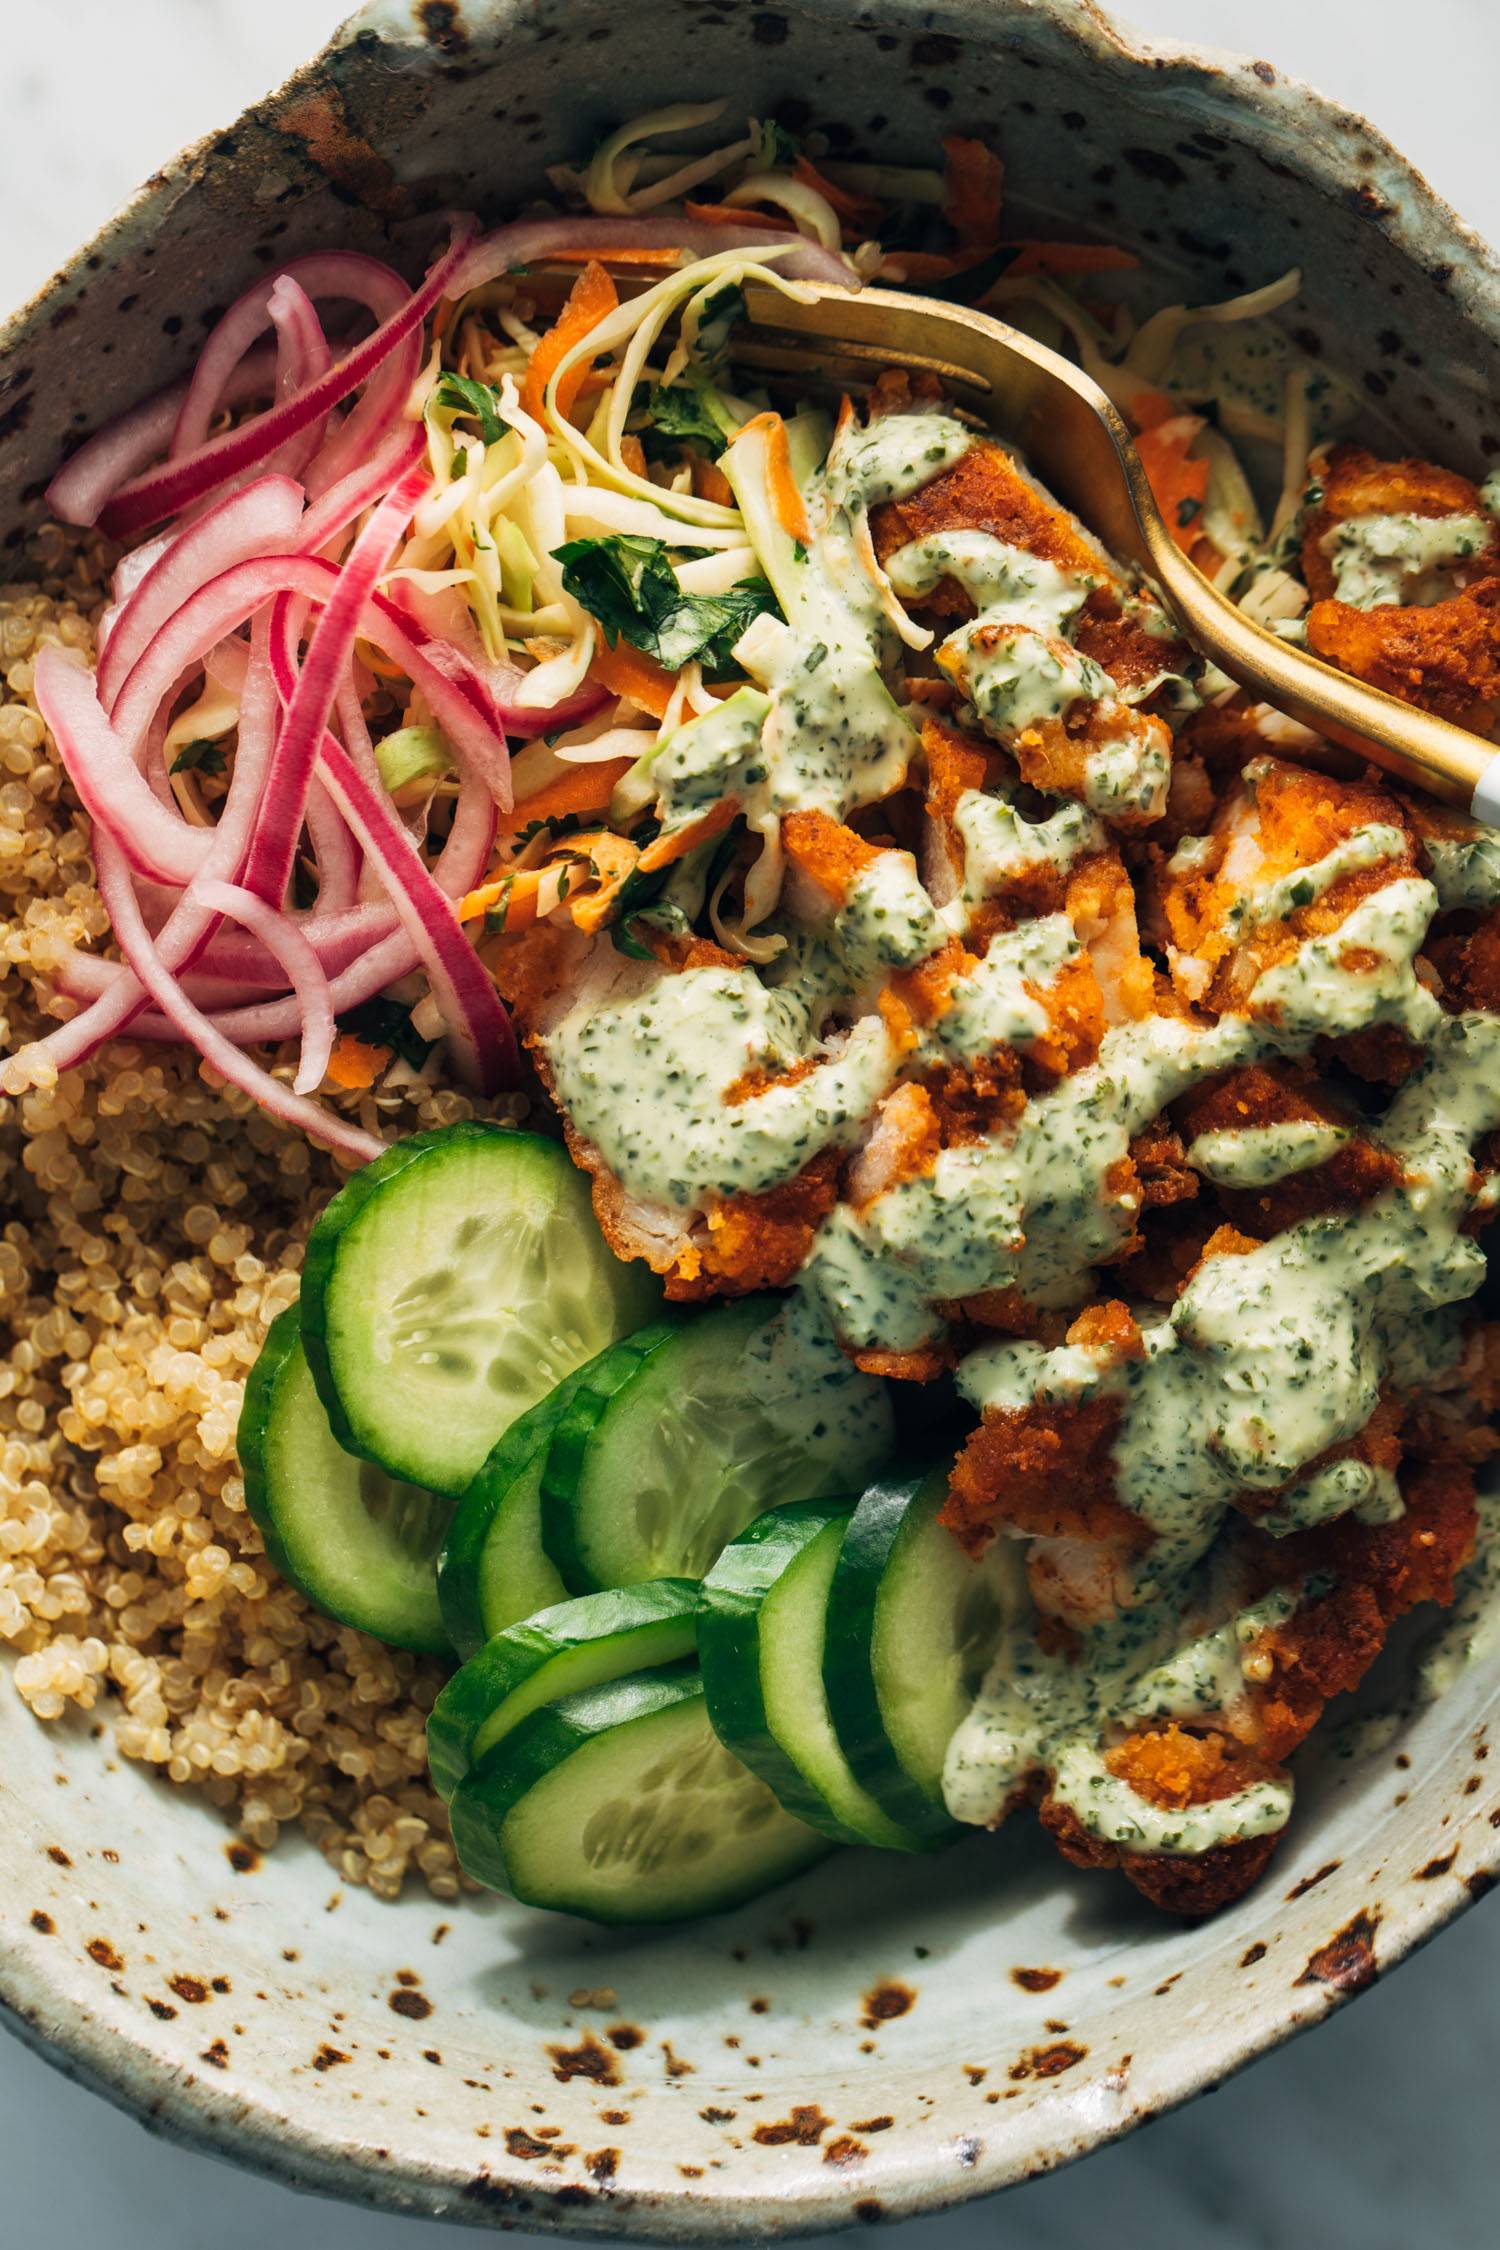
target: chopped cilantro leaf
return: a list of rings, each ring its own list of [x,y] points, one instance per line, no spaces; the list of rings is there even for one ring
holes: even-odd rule
[[[339,1027],[369,1045],[389,1048],[414,1070],[419,1070],[425,1063],[434,1043],[424,1039],[412,1029],[410,1009],[396,1001],[378,995],[342,1013],[337,1019]]]
[[[509,426],[500,414],[498,394],[493,387],[450,371],[442,373],[436,391],[436,399],[439,406],[478,420],[483,443],[487,446],[495,443],[506,434]]]
[[[612,648],[621,636],[674,672],[695,658],[711,673],[729,664],[732,649],[756,616],[777,611],[773,590],[763,578],[752,578],[719,595],[698,596],[686,593],[680,587],[663,542],[646,536],[622,535],[571,541],[554,552],[563,567],[563,586],[599,621]]]
[[[670,386],[653,386],[647,404],[651,422],[641,434],[648,458],[674,450],[683,443],[716,459],[727,443],[727,433],[709,407],[710,387],[682,383]]]
[[[210,776],[223,774],[226,764],[225,753],[210,739],[197,739],[185,745],[173,759],[170,771],[174,775],[181,772],[197,771]]]

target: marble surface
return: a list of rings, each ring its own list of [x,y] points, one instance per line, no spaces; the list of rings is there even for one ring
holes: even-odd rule
[[[1405,2250],[1493,2250],[1500,2175],[1493,2121],[1500,2042],[1500,1905],[1481,1906],[1352,2010],[1251,2069],[1222,2091],[1058,2177],[1034,2182],[998,2202],[898,2229],[903,2250],[973,2250],[1002,2240],[1037,2250],[1085,2250],[1105,2237],[1127,2250]],[[55,10],[0,4],[0,75],[6,115],[0,150],[0,302],[22,300],[165,152],[229,118],[316,47],[344,12],[337,0],[70,0],[63,37]],[[171,2148],[42,2067],[15,2043],[0,2040],[0,2241],[19,2250],[46,2243],[58,2250],[264,2250],[438,2250],[461,2239],[446,2228],[326,2206]],[[1418,17],[1391,0],[1208,0],[1129,0],[1120,11],[1154,33],[1253,51],[1358,105],[1424,166],[1435,186],[1492,238],[1500,237],[1500,175],[1494,164],[1494,84],[1500,65],[1500,13],[1495,0],[1427,0]]]

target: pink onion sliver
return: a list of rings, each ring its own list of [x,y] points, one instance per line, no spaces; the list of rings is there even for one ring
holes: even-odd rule
[[[70,951],[51,974],[58,989],[74,1000],[89,1004],[111,990],[123,978],[134,984],[133,974],[124,963]],[[260,988],[198,970],[184,973],[177,981],[190,999],[210,1015],[254,1003],[261,998]],[[138,1016],[131,1027],[132,1036],[142,1035],[143,1016]],[[278,964],[275,971],[276,989],[280,992],[285,980]],[[158,1019],[172,1038],[177,1036],[162,1019]]]
[[[514,269],[576,247],[599,251],[679,248],[698,257],[739,248],[777,249],[776,266],[791,278],[838,283],[853,288],[859,286],[859,274],[848,261],[791,230],[783,237],[765,228],[673,218],[572,216],[535,218],[512,223],[478,239],[466,250],[446,292],[455,299]]]
[[[93,674],[73,663],[58,645],[48,644],[38,654],[34,674],[37,705],[54,735],[67,772],[97,831],[113,836],[132,870],[166,884],[186,885],[203,867],[214,830],[192,828],[175,808],[164,805],[126,751],[99,702]]]
[[[357,894],[360,865],[359,851],[348,829],[320,782],[314,780],[309,790],[304,816],[318,871],[318,907],[329,914],[353,909]]]
[[[238,489],[196,519],[172,539],[119,610],[98,664],[98,691],[106,709],[112,711],[119,689],[154,636],[204,583],[243,561],[293,544],[304,516],[300,485],[285,475],[267,475]]]
[[[324,491],[311,503],[298,528],[296,544],[298,551],[315,555],[333,538],[342,532],[426,454],[426,433],[421,423],[412,423],[393,431],[371,454]]]
[[[294,398],[305,386],[321,378],[333,364],[333,355],[312,300],[289,274],[280,275],[270,290],[268,309],[278,337],[277,398]],[[307,426],[266,459],[264,472],[300,476],[323,445],[330,416],[326,415]]]
[[[420,465],[407,474],[377,508],[355,544],[315,625],[277,738],[242,878],[245,886],[279,910],[284,901],[311,782],[336,694],[350,661],[363,609],[430,480]],[[279,597],[270,635],[272,667],[286,654],[277,625],[288,612],[288,597]]]
[[[106,425],[70,456],[46,489],[48,509],[59,521],[82,526],[94,525],[110,495],[165,451],[189,385],[183,378]],[[232,407],[251,397],[268,395],[274,387],[276,353],[269,345],[250,354],[235,371],[222,403]]]
[[[230,306],[211,331],[183,397],[171,435],[169,457],[175,460],[202,448],[236,367],[274,319],[271,299],[284,280],[294,285],[305,302],[316,297],[340,297],[357,303],[369,310],[377,322],[386,322],[402,309],[410,293],[402,277],[384,263],[356,252],[324,252],[293,259],[272,278],[257,282]]]
[[[465,1074],[486,1094],[515,1082],[520,1064],[513,1029],[491,979],[468,942],[452,901],[423,862],[383,796],[368,787],[340,746],[325,742],[321,767],[327,786],[387,886],[401,923],[427,965],[432,990]]]
[[[150,470],[117,490],[100,513],[99,522],[110,536],[124,539],[176,513],[184,505],[197,501],[261,461],[287,439],[323,415],[367,379],[407,337],[418,332],[429,311],[447,291],[465,253],[473,221],[458,231],[452,244],[402,306],[324,375],[292,399],[222,433],[183,457]]]
[[[153,943],[141,917],[125,862],[106,835],[97,838],[96,861],[100,894],[125,959],[145,993],[225,1080],[251,1095],[265,1110],[359,1164],[381,1154],[385,1144],[335,1113],[286,1088],[252,1061],[228,1039],[186,998],[172,969]]]
[[[343,943],[336,942],[314,914],[302,926],[329,976],[336,1015],[378,994],[419,965],[419,953],[388,907],[363,907],[337,921]],[[489,861],[496,824],[494,804],[478,783],[469,782],[462,789],[449,836],[431,872],[446,897],[457,900],[476,885]],[[234,1005],[227,999],[213,1017],[216,1027],[239,1044],[271,1043],[297,1035],[296,1003],[273,997]],[[250,968],[259,983],[273,982],[278,972],[271,956],[239,933],[220,930],[198,955],[203,967]],[[91,997],[102,971],[128,976],[128,969],[78,956],[59,979],[65,990],[77,989],[80,997]],[[174,1042],[179,1034],[165,1017],[146,1011],[131,1021],[131,1037]],[[363,931],[355,930],[361,916],[369,918]],[[82,968],[87,979],[73,974]]]
[[[268,601],[283,593],[295,593],[327,605],[339,581],[339,571],[325,559],[301,553],[256,558],[231,568],[201,588],[168,620],[117,693],[111,716],[122,741],[137,742],[172,685]],[[372,596],[358,622],[358,635],[379,647],[422,691],[461,764],[484,781],[503,810],[511,803],[509,759],[501,723],[481,706],[472,689],[461,688],[438,664],[429,645],[414,633],[398,609],[381,594]],[[529,714],[532,726],[540,725],[548,714]]]
[[[409,399],[423,368],[423,339],[420,327],[403,339],[373,376],[350,412],[334,430],[306,474],[310,497],[317,498],[352,471],[387,439],[404,418]]]
[[[209,840],[201,875],[232,880],[239,871],[260,798],[271,748],[277,707],[274,683],[266,657],[263,631],[256,631],[242,694],[238,744],[229,786],[216,827],[201,832]],[[134,975],[122,978],[79,1016],[56,1028],[40,1043],[59,1071],[76,1066],[127,1027],[145,1002],[145,990]],[[214,931],[218,918],[200,906],[191,883],[168,915],[155,940],[157,955],[167,969],[177,973],[191,966]],[[103,828],[96,835],[96,863],[100,845],[109,839]]]
[[[313,948],[291,920],[243,888],[211,878],[200,883],[197,896],[206,908],[232,920],[255,937],[279,960],[294,994],[300,1016],[301,1052],[293,1093],[311,1094],[324,1080],[336,1031],[329,981]]]
[[[330,993],[336,1017],[378,995],[421,966],[418,951],[404,930],[398,929],[330,982]],[[273,1044],[299,1035],[300,1021],[297,1001],[284,996],[204,1011],[216,1030],[240,1047]],[[163,1015],[147,1007],[132,1020],[128,1036],[154,1042],[178,1043],[182,1033]]]

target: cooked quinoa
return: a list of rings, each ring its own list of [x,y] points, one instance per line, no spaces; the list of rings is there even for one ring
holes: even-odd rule
[[[245,1381],[271,1319],[296,1299],[309,1226],[344,1176],[335,1161],[201,1069],[191,1051],[119,1041],[92,1063],[0,1106],[0,1642],[14,1651],[14,1686],[41,1720],[100,1708],[122,1753],[201,1791],[259,1848],[297,1822],[346,1880],[393,1898],[413,1870],[441,1897],[463,1888],[441,1803],[427,1782],[423,1724],[443,1675],[439,1666],[325,1619],[273,1570],[247,1509],[234,1441]],[[100,540],[45,530],[28,560],[30,581],[0,588],[0,1050],[15,1052],[68,1008],[48,993],[62,945],[101,946],[109,925],[94,886],[88,835],[32,696],[33,655],[49,639],[90,652],[111,556]],[[393,1136],[471,1114],[464,1096],[406,1075],[405,1086],[343,1099],[367,1127]]]

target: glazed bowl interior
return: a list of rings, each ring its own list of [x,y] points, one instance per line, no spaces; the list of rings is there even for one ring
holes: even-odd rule
[[[1229,1914],[1197,1928],[1156,1917],[1120,1884],[1067,1871],[1022,1822],[927,1861],[849,1852],[744,1913],[677,1930],[606,1932],[495,1901],[376,1903],[294,1840],[263,1861],[237,1848],[212,1811],[112,1756],[107,1715],[43,1730],[13,1695],[0,1696],[8,1819],[0,1827],[1,1996],[13,2025],[58,2063],[175,2134],[310,2187],[469,2221],[681,2238],[757,2236],[940,2207],[1062,2161],[1198,2090],[1357,1990],[1489,1884],[1500,1843],[1500,1765],[1485,1762],[1494,1694],[1476,1666],[1447,1698],[1357,1755],[1333,1740],[1301,1763],[1295,1830],[1269,1878]],[[323,242],[378,245],[413,264],[425,237],[405,222],[455,203],[497,212],[537,191],[546,162],[581,154],[606,123],[660,101],[732,90],[733,106],[825,128],[837,150],[927,161],[944,131],[981,132],[1006,154],[1013,207],[1122,239],[1204,299],[1304,266],[1297,340],[1355,378],[1375,415],[1464,468],[1500,450],[1483,411],[1496,377],[1500,279],[1487,255],[1368,128],[1259,66],[1133,48],[1076,0],[883,0],[853,21],[838,0],[727,10],[695,0],[398,6],[381,0],[287,88],[169,168],[0,338],[0,525],[22,549],[47,475],[72,435],[179,369],[212,310],[267,263]]]

